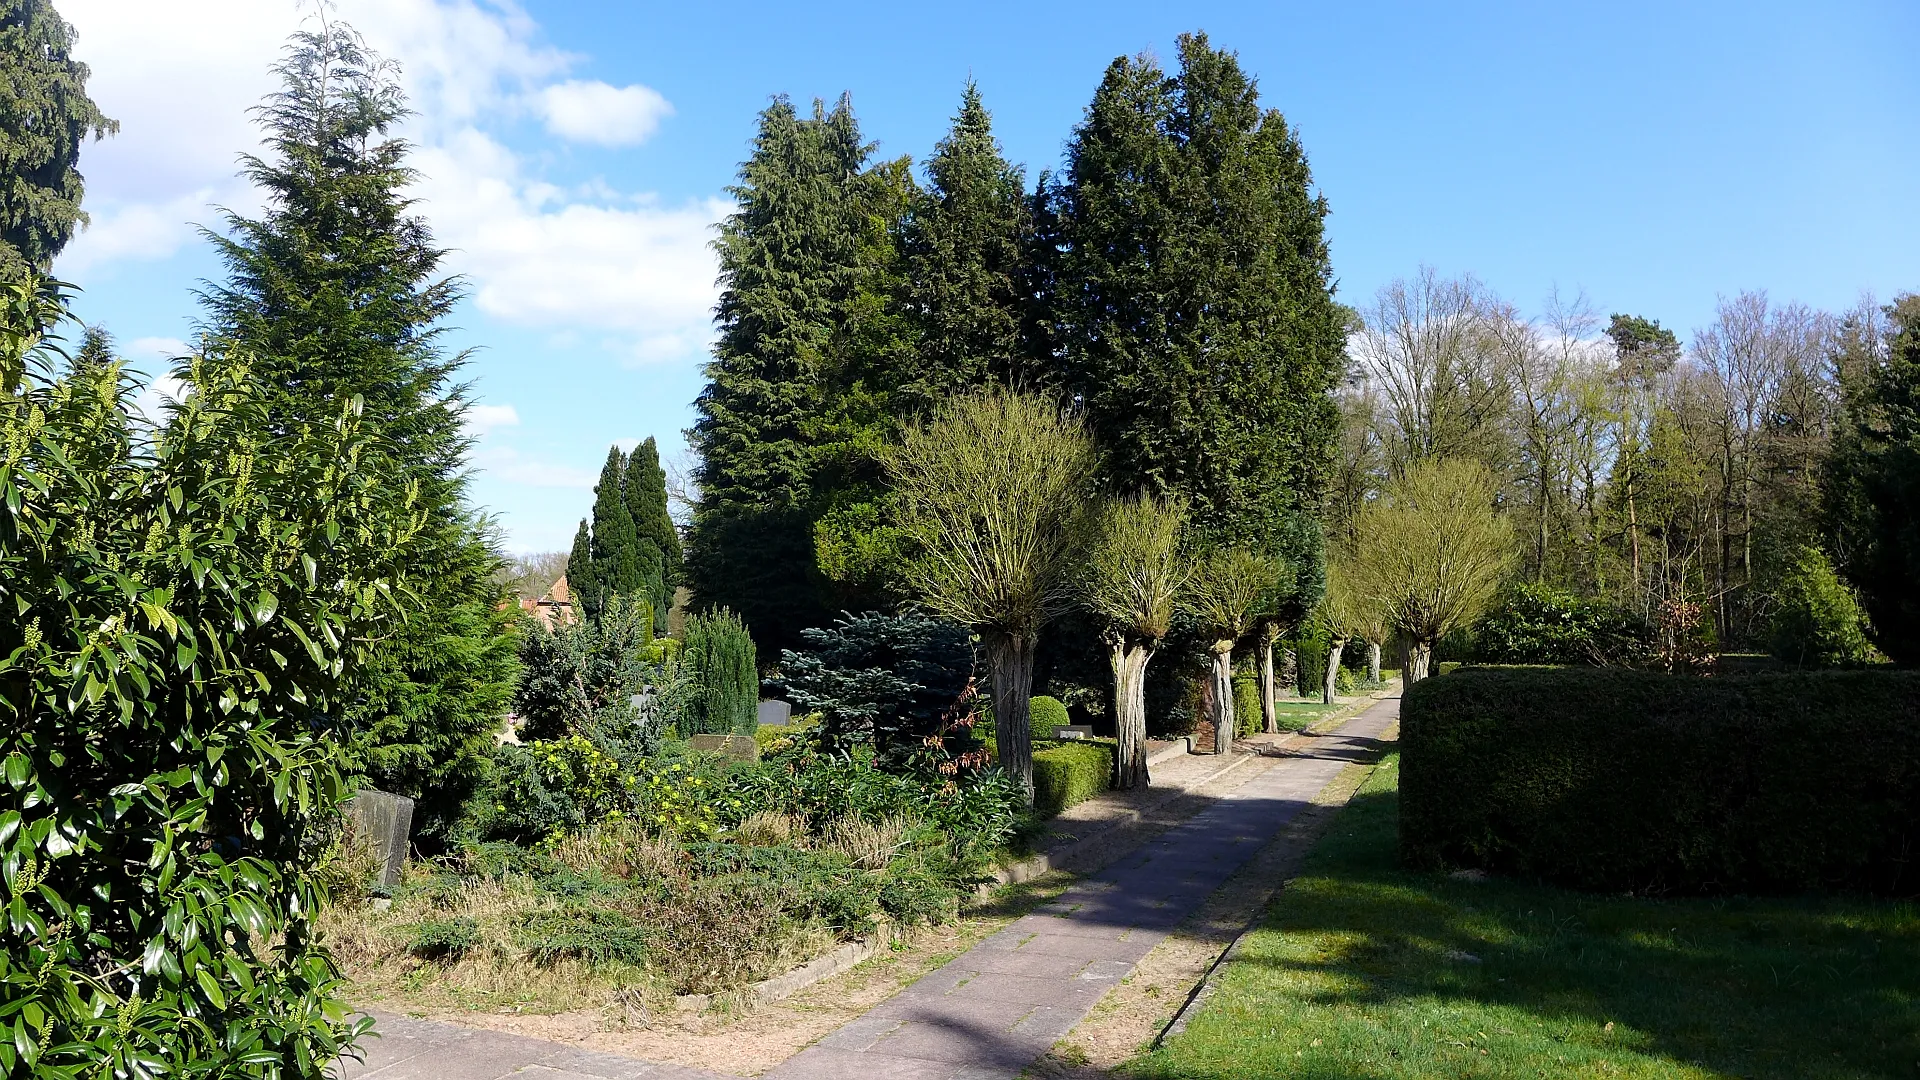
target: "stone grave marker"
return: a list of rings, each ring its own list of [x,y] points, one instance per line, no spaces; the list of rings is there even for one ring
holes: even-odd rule
[[[1053,730],[1053,738],[1057,740],[1090,740],[1093,736],[1093,730],[1091,725],[1056,725]]]
[[[750,736],[730,735],[709,735],[691,735],[689,742],[695,750],[711,753],[718,753],[737,760],[746,761],[758,761],[760,755],[758,742]]]
[[[791,722],[792,707],[789,702],[779,699],[769,699],[758,702],[758,721],[761,726],[788,726]]]
[[[414,799],[371,789],[360,789],[343,807],[355,840],[371,854],[377,868],[379,884],[391,888],[400,883],[407,861]]]

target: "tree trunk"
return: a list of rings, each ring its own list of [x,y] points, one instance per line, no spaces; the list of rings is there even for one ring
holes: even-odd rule
[[[1115,786],[1122,790],[1150,786],[1146,747],[1146,713],[1144,699],[1145,671],[1154,651],[1151,645],[1116,638],[1109,640],[1110,658],[1114,676],[1114,703],[1117,743]]]
[[[1034,656],[1034,639],[1026,635],[993,634],[989,638],[988,647],[995,720],[995,733],[999,764],[1018,782],[1029,805],[1033,798],[1032,740],[1029,714]]]
[[[1298,678],[1297,671],[1298,659],[1296,649],[1290,645],[1280,650],[1281,669],[1276,673],[1276,704],[1280,687],[1295,687]]]
[[[1212,688],[1213,694],[1212,710],[1215,736],[1214,754],[1223,754],[1228,752],[1236,735],[1233,698],[1232,675],[1232,641],[1216,643],[1213,648]]]
[[[1369,682],[1375,684],[1381,683],[1382,673],[1382,646],[1380,642],[1368,642],[1368,662]]]
[[[1428,677],[1432,646],[1430,641],[1415,639],[1409,654],[1406,669],[1403,673],[1403,686],[1410,686]]]
[[[1341,663],[1342,652],[1346,643],[1345,639],[1335,638],[1330,640],[1327,667],[1324,675],[1323,690],[1323,704],[1331,705],[1335,702],[1337,678]]]
[[[1259,671],[1258,675],[1262,714],[1262,731],[1268,733],[1278,732],[1276,701],[1276,689],[1273,650],[1277,635],[1263,634],[1259,642]]]

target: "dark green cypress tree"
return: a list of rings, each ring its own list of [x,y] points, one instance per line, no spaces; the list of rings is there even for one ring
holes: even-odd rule
[[[684,734],[727,734],[752,735],[758,728],[757,711],[759,687],[755,646],[747,628],[736,615],[724,609],[689,619],[683,655],[692,672],[695,689],[682,722]]]
[[[71,58],[75,32],[55,10],[50,0],[0,0],[0,143],[0,272],[31,267],[44,272],[87,218],[81,208],[84,183],[77,166],[81,146],[90,132],[95,140],[119,130],[118,123],[105,117],[84,91],[89,67]]]
[[[969,81],[951,129],[926,162],[927,186],[916,194],[905,230],[906,296],[915,323],[918,363],[901,388],[901,406],[920,411],[950,393],[994,380],[1013,384],[1026,373],[1023,321],[1027,306],[1027,271],[1033,224],[1021,169],[1005,161],[976,85]]]
[[[567,563],[566,574],[570,599],[576,610],[584,615],[586,608],[586,597],[599,595],[599,587],[593,560],[592,536],[588,520],[582,518],[576,532]]]
[[[594,568],[594,591],[588,599],[585,610],[588,616],[597,618],[608,597],[616,595],[631,597],[646,591],[646,574],[642,562],[639,538],[626,499],[624,488],[626,459],[615,445],[610,451],[595,489],[596,498],[592,510],[592,564]]]
[[[457,377],[467,355],[448,355],[438,344],[444,318],[462,294],[456,280],[438,276],[442,255],[425,220],[410,214],[408,146],[387,133],[407,112],[393,72],[345,25],[324,21],[319,31],[295,34],[277,71],[283,86],[259,109],[267,153],[244,158],[244,173],[260,188],[266,208],[258,219],[227,214],[228,235],[207,233],[226,265],[227,279],[201,293],[209,348],[246,365],[272,398],[272,414],[283,423],[331,422],[351,398],[361,399],[366,428],[380,436],[397,472],[416,491],[413,507],[424,519],[399,591],[413,607],[404,625],[378,645],[351,679],[347,768],[374,786],[419,798],[418,822],[431,834],[449,822],[482,766],[509,705],[517,665],[490,524],[468,508],[462,418],[468,399]]]
[[[639,444],[628,458],[624,482],[625,498],[640,541],[643,572],[649,582],[648,588],[655,607],[654,625],[664,633],[674,591],[681,582],[683,556],[678,531],[671,518],[668,507],[665,472],[660,465],[656,440],[650,436]]]
[[[1203,34],[1179,38],[1180,73],[1169,78],[1151,58],[1118,59],[1111,65],[1069,146],[1067,175],[1052,193],[1050,268],[1056,275],[1048,318],[1061,346],[1061,376],[1069,393],[1083,401],[1115,488],[1184,496],[1195,523],[1218,543],[1252,543],[1304,566],[1318,543],[1316,520],[1338,416],[1330,393],[1344,366],[1345,320],[1333,297],[1333,278],[1322,226],[1327,204],[1314,193],[1305,152],[1279,112],[1260,109],[1256,88],[1232,54],[1212,49]]]
[[[816,101],[813,118],[802,120],[784,97],[762,112],[753,150],[732,190],[738,209],[721,225],[719,335],[689,438],[700,459],[697,477],[701,493],[687,544],[687,574],[701,609],[731,608],[749,625],[760,648],[772,654],[799,642],[799,630],[824,622],[812,536],[822,375],[861,278],[861,249],[866,223],[863,166],[869,152],[845,97],[830,111]]]

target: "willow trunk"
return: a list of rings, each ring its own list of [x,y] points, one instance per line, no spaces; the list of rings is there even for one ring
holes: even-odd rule
[[[1235,735],[1235,724],[1232,679],[1232,641],[1214,644],[1211,680],[1213,701],[1211,707],[1214,730],[1214,754],[1228,753]]]
[[[1347,639],[1336,638],[1331,640],[1323,683],[1323,704],[1331,705],[1335,701],[1338,673],[1340,669],[1342,654]]]
[[[1428,677],[1432,646],[1432,641],[1415,639],[1408,655],[1407,669],[1403,674],[1404,685],[1410,686]]]
[[[1033,635],[995,634],[990,637],[988,648],[994,710],[996,744],[1000,766],[1019,783],[1030,806],[1033,797],[1032,739],[1030,721],[1030,704],[1035,642]]]
[[[1382,646],[1380,642],[1374,641],[1368,643],[1368,663],[1369,683],[1376,684],[1381,683],[1382,671]]]
[[[1275,734],[1278,730],[1276,698],[1275,669],[1273,655],[1275,639],[1263,636],[1259,645],[1258,685],[1262,715],[1262,731]]]
[[[1146,744],[1145,671],[1154,651],[1152,645],[1117,639],[1110,641],[1110,657],[1114,678],[1114,710],[1117,740],[1115,786],[1122,790],[1150,786]]]

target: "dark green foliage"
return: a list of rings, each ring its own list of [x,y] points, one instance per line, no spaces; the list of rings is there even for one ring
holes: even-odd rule
[[[1496,603],[1494,610],[1474,626],[1472,651],[1484,662],[1514,664],[1567,664],[1604,666],[1641,665],[1652,661],[1654,649],[1654,629],[1643,619],[1603,601],[1579,597],[1570,591],[1527,581],[1509,587]]]
[[[1791,564],[1774,590],[1771,649],[1774,655],[1794,665],[1823,667],[1857,665],[1866,661],[1871,653],[1864,616],[1852,591],[1839,580],[1825,554],[1815,547],[1803,546],[1794,551]]]
[[[583,518],[578,527],[568,558],[566,572],[570,596],[577,610],[584,610],[584,604],[580,597],[599,594],[599,586],[593,561],[592,535],[589,522]]]
[[[1037,740],[1033,757],[1034,781],[1034,812],[1041,817],[1051,816],[1111,788],[1115,770],[1116,744],[1105,740]]]
[[[1263,721],[1263,713],[1260,702],[1258,679],[1252,675],[1235,675],[1233,680],[1236,726],[1240,737],[1248,737],[1260,732]]]
[[[0,1071],[8,1075],[191,1075],[315,1078],[367,1021],[348,1021],[334,967],[308,921],[325,901],[314,872],[348,792],[327,731],[366,650],[400,614],[387,585],[411,557],[419,520],[388,457],[375,452],[348,402],[323,421],[290,422],[276,414],[265,384],[238,362],[196,363],[180,372],[190,391],[157,434],[133,418],[134,386],[113,366],[46,381],[52,358],[37,352],[34,328],[52,324],[61,310],[52,297],[19,284],[0,294],[0,691],[0,894],[6,898],[10,931],[0,939],[0,1022],[14,1033],[0,1044]]]
[[[480,941],[479,927],[471,917],[454,916],[449,918],[423,920],[416,927],[407,951],[420,958],[431,961],[450,962],[459,960]]]
[[[643,567],[648,561],[643,545],[650,542],[659,558],[659,580],[648,584],[656,598],[654,626],[665,628],[675,589],[683,583],[683,555],[680,537],[669,511],[665,471],[661,468],[656,440],[650,435],[628,456],[624,481],[625,497],[637,536],[643,546],[642,559]]]
[[[1646,672],[1580,669],[1463,670],[1409,688],[1402,709],[1402,851],[1414,867],[1468,866],[1604,891],[1715,893],[1856,890],[1908,895],[1920,885],[1911,857],[1920,832],[1920,674],[1881,671],[1701,678]]]
[[[1301,566],[1311,560],[1319,501],[1338,415],[1330,394],[1345,365],[1346,315],[1334,301],[1332,273],[1322,227],[1327,205],[1313,191],[1304,149],[1279,112],[1260,109],[1255,87],[1231,54],[1212,49],[1203,34],[1179,37],[1180,72],[1169,77],[1150,57],[1114,60],[1069,145],[1065,181],[1053,191],[1050,310],[1066,390],[1080,401],[1105,458],[1109,486],[1184,497],[1194,522],[1216,542],[1249,544]]]
[[[1041,738],[1051,738],[1054,728],[1058,726],[1068,725],[1071,721],[1067,708],[1058,698],[1042,695],[1030,698],[1029,711],[1031,730]]]
[[[596,618],[610,596],[635,596],[644,592],[647,572],[642,566],[638,535],[624,492],[625,458],[617,446],[611,448],[595,489],[596,496],[592,512],[592,553],[595,572],[595,594],[582,597],[588,618]]]
[[[899,410],[923,413],[943,397],[994,380],[1011,385],[1019,382],[1029,366],[1022,326],[1027,316],[1028,258],[1033,229],[1021,170],[1003,158],[977,87],[969,82],[951,129],[926,162],[927,186],[914,200],[904,239],[907,267],[904,296],[915,327],[916,369],[900,388]]]
[[[695,616],[688,621],[683,658],[692,682],[688,703],[680,718],[681,735],[722,734],[754,735],[758,725],[759,681],[753,640],[739,618],[724,608],[715,613]]]
[[[725,607],[740,613],[769,653],[798,644],[798,630],[824,622],[813,568],[812,509],[821,376],[861,278],[861,243],[867,232],[861,173],[868,151],[845,98],[830,112],[817,102],[813,118],[803,121],[784,97],[763,111],[753,150],[733,190],[739,208],[722,225],[719,247],[722,293],[717,312],[719,336],[689,438],[701,461],[697,477],[701,494],[689,540],[687,569],[699,606],[708,610]]]
[[[1887,310],[1894,330],[1885,357],[1846,385],[1846,417],[1835,434],[1825,484],[1827,531],[1843,575],[1859,592],[1880,649],[1902,665],[1920,662],[1920,545],[1920,297],[1905,296]]]
[[[76,167],[82,143],[90,132],[96,140],[119,129],[118,123],[105,117],[86,94],[88,66],[71,59],[74,31],[56,12],[50,0],[0,0],[0,121],[0,273],[32,267],[44,272],[87,218],[81,208],[84,182]]]
[[[244,158],[244,173],[258,188],[266,208],[257,220],[227,214],[227,235],[208,233],[226,266],[227,278],[203,292],[207,335],[250,364],[283,428],[330,421],[349,397],[362,400],[364,423],[380,440],[371,451],[393,457],[400,485],[415,484],[422,525],[397,583],[412,612],[355,670],[345,718],[346,768],[375,787],[419,798],[428,831],[444,826],[481,769],[513,690],[514,648],[489,525],[469,508],[462,420],[468,397],[458,377],[467,355],[447,355],[439,345],[445,318],[462,295],[457,279],[439,277],[442,256],[425,221],[410,214],[408,146],[388,133],[407,111],[395,74],[348,28],[335,21],[318,33],[297,33],[277,69],[283,86],[259,110],[267,152]]]
[[[671,696],[671,680],[654,656],[651,620],[653,609],[643,598],[611,597],[598,620],[581,620],[549,630],[530,620],[522,624],[520,651],[522,677],[514,697],[514,710],[522,719],[521,738],[542,741],[575,734],[620,741],[643,753],[652,752],[662,734],[660,702],[643,714],[631,704],[634,695]]]
[[[80,347],[72,355],[70,365],[76,371],[86,371],[103,369],[116,361],[111,335],[101,327],[89,326],[84,329]]]
[[[780,668],[792,703],[800,713],[821,713],[820,735],[826,748],[837,751],[870,744],[884,766],[899,767],[931,736],[941,735],[951,724],[973,682],[975,659],[970,633],[952,622],[921,615],[845,614],[832,627],[804,630],[805,650],[783,652]],[[976,748],[969,739],[951,739],[948,750],[960,754]]]

